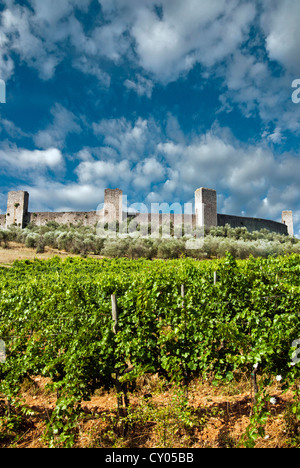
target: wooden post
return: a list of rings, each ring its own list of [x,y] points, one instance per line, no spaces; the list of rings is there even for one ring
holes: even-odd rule
[[[127,415],[128,400],[127,395],[127,387],[126,383],[121,384],[120,380],[120,375],[118,371],[116,371],[116,377],[115,381],[117,393],[118,416],[122,418],[126,417]],[[112,318],[114,322],[113,329],[113,333],[117,335],[118,329],[118,313],[116,295],[112,294],[111,296],[112,312]],[[128,428],[128,424],[121,421],[121,435],[124,436],[126,435]]]
[[[185,329],[184,343],[184,347],[186,347],[186,343],[187,327],[187,319],[185,305],[185,300],[184,302],[185,294],[185,288],[183,283],[181,286],[182,308],[184,311]],[[186,367],[184,363],[183,367],[184,371],[184,380],[186,393],[186,397],[188,397],[188,377]]]
[[[217,271],[214,271],[214,285],[216,285],[217,281]]]
[[[184,284],[182,284],[181,286],[181,290],[182,304],[183,309],[184,307],[184,303],[185,291]]]
[[[116,297],[113,293],[111,296],[112,310],[112,318],[114,322],[113,330],[114,334],[116,334],[118,330],[118,314]]]
[[[257,367],[256,366],[253,370],[253,372],[251,374],[252,387],[254,392],[254,396],[253,401],[255,405],[256,403],[256,398],[258,391],[257,379],[256,375],[257,371]]]

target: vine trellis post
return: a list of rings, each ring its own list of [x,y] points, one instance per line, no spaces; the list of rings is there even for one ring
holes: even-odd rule
[[[115,374],[116,374],[115,382],[117,393],[118,416],[119,420],[121,419],[120,429],[123,437],[125,436],[128,430],[128,424],[121,420],[127,417],[127,410],[129,402],[128,403],[127,388],[127,384],[120,381],[121,376],[119,370],[116,370]],[[118,333],[119,327],[118,321],[119,317],[118,314],[117,299],[115,294],[112,294],[111,297],[112,313],[113,325],[113,332],[115,335]]]

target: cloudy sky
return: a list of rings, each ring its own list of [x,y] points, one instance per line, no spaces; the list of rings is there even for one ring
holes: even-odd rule
[[[299,146],[300,124],[300,80],[300,27],[300,0],[1,0],[0,5],[0,78],[6,82],[6,103],[0,104],[0,209],[3,214],[6,210],[7,191],[16,189],[30,191],[30,211],[95,210],[102,201],[104,188],[121,188],[131,204],[135,201],[146,203],[149,207],[154,202],[190,202],[196,189],[202,186],[218,190],[218,213],[262,217],[281,221],[281,210],[294,210],[295,233],[300,234],[300,161]]]

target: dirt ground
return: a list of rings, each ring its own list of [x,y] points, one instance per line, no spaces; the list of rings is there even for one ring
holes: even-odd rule
[[[8,248],[3,248],[3,246],[0,246],[0,265],[7,266],[11,266],[15,260],[30,260],[39,259],[44,260],[52,258],[55,256],[58,256],[62,258],[74,257],[79,255],[74,255],[69,252],[56,250],[49,247],[45,247],[45,252],[40,254],[36,253],[36,249],[30,248],[25,247],[24,245],[13,242],[9,242]],[[97,256],[91,255],[92,258],[103,258],[99,256]]]
[[[173,388],[165,388],[153,381],[155,376],[149,379],[148,383],[142,383],[130,396],[130,409],[134,422],[130,426],[125,438],[116,433],[114,424],[117,410],[117,400],[115,392],[97,391],[90,401],[85,401],[81,404],[84,414],[78,425],[75,447],[82,448],[209,448],[236,448],[240,446],[241,437],[249,423],[249,417],[252,411],[253,404],[247,383],[215,387],[205,382],[195,381],[190,384],[188,391],[188,406],[193,409],[193,417],[186,413],[182,414],[177,411],[176,395]],[[23,396],[25,405],[34,412],[15,439],[5,438],[0,442],[0,447],[31,448],[44,448],[48,446],[42,437],[52,410],[55,406],[56,395],[44,389],[48,379],[41,377],[34,377],[31,382],[24,385]],[[264,436],[257,439],[256,448],[289,448],[291,444],[291,422],[288,409],[292,398],[291,392],[283,393],[275,383],[269,392],[270,397],[276,397],[276,404],[269,404],[270,415],[265,430]],[[191,428],[184,427],[183,418],[194,418]],[[296,446],[300,446],[298,437]]]
[[[48,259],[58,255],[62,257],[72,256],[72,254],[65,252],[59,251],[52,249],[46,247],[45,252],[41,254],[37,254],[35,249],[30,248],[26,248],[24,245],[13,242],[10,242],[8,248],[3,248],[3,246],[0,246],[0,264],[5,265],[10,265],[16,260],[34,260],[35,258],[40,259]]]

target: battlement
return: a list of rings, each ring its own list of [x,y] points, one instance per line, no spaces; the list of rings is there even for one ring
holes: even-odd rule
[[[121,223],[123,219],[123,194],[122,190],[118,189],[105,189],[104,194],[104,213],[103,222],[112,223],[116,221]]]
[[[195,191],[195,205],[196,225],[200,227],[205,226],[209,227],[212,226],[217,226],[217,194],[215,190],[206,188],[200,188]]]
[[[292,211],[283,211],[282,214],[282,223],[286,225],[287,226],[288,234],[292,237],[294,236],[293,223],[293,216]]]
[[[127,201],[127,197],[123,197],[123,192],[119,189],[105,189],[104,194],[104,201],[103,208],[93,212],[69,212],[32,213],[28,212],[29,200],[29,196],[28,192],[22,191],[17,191],[9,192],[8,196],[7,211],[4,223],[4,217],[0,218],[0,227],[9,227],[14,225],[23,228],[30,222],[40,226],[46,224],[50,221],[55,221],[60,224],[82,223],[84,225],[91,225],[95,226],[99,223],[110,224],[121,224],[128,217],[137,224],[148,224],[155,225],[156,229],[167,223],[175,225],[178,227],[188,223],[192,228],[199,227],[224,226],[226,223],[233,227],[245,227],[250,231],[263,229],[264,228],[270,231],[293,236],[293,215],[292,211],[282,211],[282,223],[265,219],[219,214],[217,212],[217,194],[216,190],[201,187],[195,191],[194,205],[194,213],[190,212],[177,214],[171,212],[173,205],[170,208],[170,213],[139,213],[129,214],[123,204],[124,200]]]
[[[29,193],[24,191],[13,191],[8,193],[8,198],[6,218],[6,227],[14,225],[24,228],[27,223],[28,212],[29,198]]]

